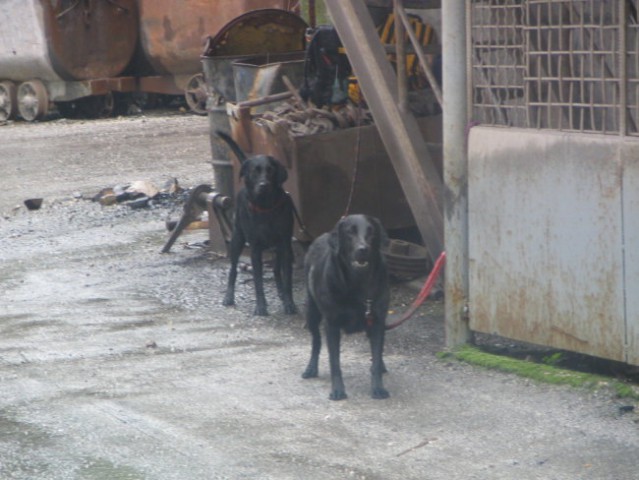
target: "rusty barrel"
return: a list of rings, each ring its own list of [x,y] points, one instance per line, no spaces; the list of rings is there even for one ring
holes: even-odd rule
[[[155,73],[175,75],[196,73],[202,70],[200,58],[207,38],[215,35],[227,24],[247,12],[263,9],[278,9],[287,10],[293,2],[286,0],[184,0],[177,3],[173,0],[138,0],[140,15],[140,39],[144,57]]]
[[[3,0],[0,10],[0,23],[3,31],[0,37],[0,79],[19,81],[35,78],[46,80],[82,80],[118,76],[132,60],[138,36],[138,20],[135,0],[79,2],[67,2],[60,0]]]

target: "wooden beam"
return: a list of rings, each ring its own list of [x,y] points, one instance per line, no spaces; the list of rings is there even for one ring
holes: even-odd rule
[[[416,120],[410,112],[402,112],[399,106],[397,79],[389,62],[365,3],[361,0],[324,0],[338,33],[348,53],[350,61],[396,173],[399,179],[425,245],[432,257],[437,258],[444,248],[443,231],[442,198],[443,185],[420,131]]]

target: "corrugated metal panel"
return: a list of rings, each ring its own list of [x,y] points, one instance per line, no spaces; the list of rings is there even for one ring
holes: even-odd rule
[[[476,127],[471,130],[469,149],[469,236],[470,320],[472,330],[502,335],[506,337],[580,352],[621,361],[625,360],[624,284],[622,246],[622,206],[621,169],[618,139],[595,135],[585,135],[528,130]]]

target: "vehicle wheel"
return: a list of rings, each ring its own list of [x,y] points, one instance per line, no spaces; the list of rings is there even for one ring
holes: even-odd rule
[[[43,83],[39,80],[32,80],[21,83],[17,90],[17,102],[20,115],[25,121],[34,121],[42,118],[48,113],[49,107],[49,99],[47,91]]]
[[[199,115],[206,115],[207,113],[206,106],[208,91],[203,74],[199,73],[190,78],[185,89],[185,100],[191,111]]]
[[[15,83],[8,81],[0,82],[0,121],[5,121],[15,117],[17,93]]]

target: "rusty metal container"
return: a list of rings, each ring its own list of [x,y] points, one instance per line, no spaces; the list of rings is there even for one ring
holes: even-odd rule
[[[132,57],[136,47],[138,27],[137,7],[134,0],[75,2],[59,0],[3,0],[0,15],[0,79],[19,81],[36,78],[47,81],[62,80],[82,80],[117,76],[125,69]]]
[[[295,137],[267,128],[252,120],[252,114],[248,109],[236,108],[230,117],[232,136],[248,154],[268,154],[277,158],[286,166],[289,175],[285,187],[291,194],[310,237],[301,232],[296,232],[297,239],[306,241],[332,229],[341,216],[347,213],[363,213],[377,216],[387,229],[407,229],[415,226],[415,221],[401,186],[377,129],[374,125],[343,129],[325,133]],[[441,149],[442,129],[442,116],[431,116],[417,119],[434,161],[441,170],[443,154]],[[235,189],[239,188],[239,164],[233,158],[235,173]],[[346,213],[352,188],[350,210]]]
[[[265,9],[246,13],[228,23],[214,36],[208,38],[206,47],[201,58],[205,79],[210,91],[216,92],[228,101],[236,102],[236,75],[243,78],[247,76],[253,77],[250,81],[251,85],[266,69],[277,68],[289,73],[301,69],[304,52],[304,35],[307,25],[302,18],[290,12],[273,9]],[[244,89],[246,81],[238,79]],[[247,85],[247,89],[253,88]]]
[[[285,75],[296,86],[301,85],[304,77],[304,51],[272,55],[264,55],[240,59],[232,64],[236,101],[252,100],[264,97],[270,94],[283,92],[288,89],[282,80]]]
[[[156,74],[169,74],[174,75],[200,72],[202,68],[200,58],[206,41],[209,36],[215,36],[225,26],[238,17],[250,11],[269,8],[287,10],[294,2],[286,0],[182,0],[177,6],[175,0],[137,0],[140,12],[140,39],[143,52],[146,59]]]
[[[205,50],[201,58],[208,96],[207,105],[209,119],[212,160],[217,192],[230,197],[234,196],[233,169],[227,146],[215,133],[217,129],[229,133],[230,127],[225,105],[225,101],[236,102],[234,63],[241,61],[249,62],[248,68],[260,70],[264,67],[268,71],[252,75],[253,81],[245,95],[257,92],[264,93],[278,87],[277,82],[281,82],[281,72],[290,70],[277,62],[290,64],[291,60],[301,70],[304,51],[304,35],[307,25],[302,18],[292,12],[275,9],[263,9],[245,13],[227,24],[215,35],[208,38]],[[256,61],[256,56],[262,58]]]

